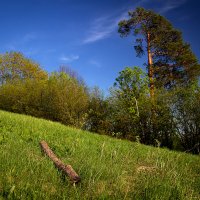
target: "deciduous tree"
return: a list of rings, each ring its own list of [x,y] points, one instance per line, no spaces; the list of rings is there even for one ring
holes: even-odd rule
[[[1,85],[6,83],[9,82],[14,82],[19,80],[23,81],[24,80],[30,79],[39,80],[46,79],[48,78],[47,73],[43,70],[41,68],[37,63],[27,58],[25,58],[23,54],[18,52],[11,52],[4,54],[0,55],[0,83]]]

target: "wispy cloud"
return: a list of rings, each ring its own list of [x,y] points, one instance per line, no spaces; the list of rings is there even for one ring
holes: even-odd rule
[[[108,17],[102,17],[95,19],[92,23],[91,27],[88,33],[87,34],[88,36],[83,40],[83,44],[85,44],[95,42],[102,39],[106,38],[112,33],[114,28],[115,28],[115,23],[114,25],[113,19],[111,19]]]
[[[93,43],[97,41],[102,40],[109,37],[117,30],[118,22],[123,19],[126,19],[128,16],[128,11],[133,9],[139,6],[143,6],[148,8],[150,6],[151,8],[153,4],[153,9],[157,6],[158,11],[160,14],[164,14],[174,9],[179,7],[184,4],[187,0],[176,0],[178,1],[172,0],[161,1],[159,0],[152,0],[151,5],[148,0],[140,0],[135,3],[136,4],[129,5],[125,8],[120,10],[114,15],[100,16],[101,17],[95,19],[91,24],[88,32],[86,33],[87,35],[82,42],[84,44]]]
[[[89,59],[89,64],[98,68],[101,68],[101,66],[100,62],[96,61],[98,60],[91,59],[90,61]]]
[[[113,15],[101,16],[100,17],[95,19],[91,24],[88,32],[87,33],[87,37],[83,40],[83,44],[93,43],[94,42],[107,38],[111,36],[113,32],[117,30],[118,24],[120,20],[125,19],[128,17],[128,12],[129,8],[125,8],[127,9],[120,10],[114,14]]]
[[[170,11],[179,7],[185,3],[186,3],[187,0],[180,0],[176,1],[172,0],[167,0],[169,1],[165,1],[165,2],[161,7],[159,11],[159,13],[164,14]]]
[[[60,57],[60,60],[64,62],[72,62],[79,59],[79,55],[75,55],[65,56],[64,55]]]
[[[88,33],[87,34],[88,36],[83,40],[83,44],[91,43],[107,38],[115,31],[116,31],[119,21],[127,17],[127,11],[120,14],[120,15],[116,17],[117,16],[110,16],[100,17],[96,19],[92,22],[91,27]]]

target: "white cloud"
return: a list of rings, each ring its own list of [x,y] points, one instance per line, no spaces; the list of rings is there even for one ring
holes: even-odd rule
[[[100,17],[94,20],[91,25],[89,32],[87,34],[88,36],[83,40],[83,44],[86,44],[95,42],[109,37],[113,32],[117,30],[118,25],[119,21],[126,18],[127,16],[128,11],[125,12],[124,12],[119,16],[112,16]]]
[[[96,19],[92,22],[88,32],[86,33],[87,35],[84,39],[82,43],[84,44],[93,43],[97,41],[102,40],[109,37],[114,33],[112,32],[116,32],[118,26],[118,22],[123,19],[126,19],[128,16],[128,11],[140,6],[150,5],[150,1],[146,0],[141,0],[136,3],[130,6],[131,5],[128,6],[124,9],[119,11],[114,15],[112,15],[102,16]],[[153,0],[151,4],[151,5],[155,6],[155,5],[159,4],[158,9],[159,14],[164,14],[174,9],[179,7],[184,4],[187,0],[176,0],[178,1],[172,0],[161,1],[159,0]]]
[[[170,11],[179,7],[185,3],[186,3],[187,0],[180,0],[176,1],[172,0],[169,0],[165,2],[161,8],[160,7],[159,13],[164,14]]]
[[[90,61],[89,59],[89,64],[94,66],[98,68],[101,68],[101,64],[97,61],[92,59]]]
[[[72,62],[79,59],[79,57],[80,56],[76,55],[65,56],[64,55],[60,57],[60,60],[66,62]]]
[[[82,43],[85,44],[92,43],[109,37],[115,32],[117,31],[119,21],[123,20],[128,18],[128,11],[133,10],[138,6],[140,6],[145,3],[149,1],[147,0],[140,0],[134,3],[134,4],[132,3],[125,7],[117,11],[113,15],[101,16],[92,22],[88,32],[87,31],[87,36],[83,41]]]
[[[83,41],[84,44],[90,43],[106,38],[112,33],[114,28],[115,28],[115,23],[114,25],[112,19],[109,19],[109,17],[105,17],[105,18],[100,17],[100,18],[95,19],[91,26],[91,27],[88,33],[86,34],[88,35]]]

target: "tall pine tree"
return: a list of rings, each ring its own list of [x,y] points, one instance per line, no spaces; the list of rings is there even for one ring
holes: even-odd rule
[[[175,29],[169,21],[162,16],[150,10],[146,10],[143,8],[137,8],[135,11],[129,12],[129,19],[120,21],[119,24],[119,29],[118,31],[122,37],[125,37],[132,33],[136,36],[135,45],[134,47],[138,56],[141,56],[147,53],[148,60],[147,65],[150,87],[150,95],[152,99],[154,99],[155,91],[155,86],[161,87],[170,88],[177,84],[186,85],[191,81],[198,77],[200,73],[200,66],[195,56],[192,52],[189,44],[188,44],[183,41],[181,32]]]

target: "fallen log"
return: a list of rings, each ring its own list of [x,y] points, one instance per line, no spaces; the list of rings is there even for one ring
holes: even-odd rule
[[[46,142],[45,141],[41,141],[40,144],[41,147],[44,152],[53,162],[58,169],[63,173],[68,176],[70,180],[74,183],[76,183],[80,182],[81,178],[78,175],[74,170],[71,165],[65,165],[54,153],[50,148]]]

